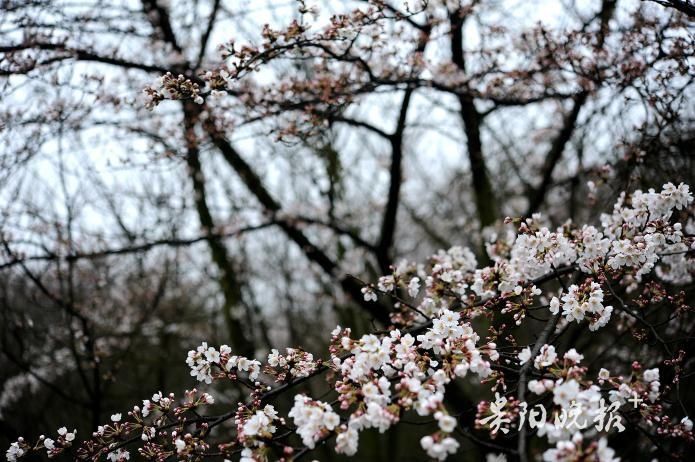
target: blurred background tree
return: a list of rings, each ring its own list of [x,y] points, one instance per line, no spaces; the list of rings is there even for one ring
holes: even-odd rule
[[[336,321],[364,333],[386,322],[394,306],[364,301],[359,280],[372,281],[405,256],[414,261],[452,244],[472,245],[484,262],[483,240],[495,234],[505,216],[528,216],[541,210],[552,223],[595,219],[621,190],[657,186],[667,180],[693,182],[693,39],[687,10],[637,0],[549,1],[312,2],[199,0],[195,1],[4,1],[0,21],[0,382],[0,445],[7,446],[18,434],[46,432],[69,420],[85,435],[114,410],[129,407],[133,396],[150,396],[154,391],[187,388],[184,353],[202,340],[230,344],[236,352],[249,355],[290,344],[319,352]],[[398,444],[363,446],[363,451],[375,451],[408,450],[401,437]],[[236,402],[236,390],[227,390],[222,405]],[[158,81],[170,71],[172,83]]]

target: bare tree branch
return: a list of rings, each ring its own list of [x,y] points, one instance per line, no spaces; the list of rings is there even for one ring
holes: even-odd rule
[[[661,5],[668,8],[672,8],[683,13],[692,18],[695,18],[695,4],[688,0],[641,0],[644,1],[650,1]]]

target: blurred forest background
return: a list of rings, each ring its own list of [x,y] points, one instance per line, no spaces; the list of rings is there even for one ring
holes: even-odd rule
[[[184,361],[187,351],[204,341],[229,344],[238,353],[253,355],[296,344],[320,356],[335,325],[351,326],[356,334],[378,329],[384,310],[360,297],[360,281],[373,281],[401,259],[418,260],[451,245],[471,246],[484,263],[483,243],[506,217],[542,212],[552,224],[595,221],[623,189],[658,187],[666,181],[694,183],[693,27],[688,13],[656,2],[633,0],[442,1],[418,2],[206,0],[4,1],[0,13],[0,448],[22,435],[48,433],[67,423],[84,438],[116,410],[127,409],[158,391],[178,393],[194,385]],[[342,74],[315,54],[302,59],[272,59],[248,81],[226,95],[206,95],[205,102],[167,101],[148,111],[142,90],[167,72],[196,79],[222,61],[221,44],[261,43],[264,23],[276,28],[311,22],[317,30],[334,15],[370,5],[405,17],[361,45],[360,53],[375,71],[368,77],[355,60],[338,61]],[[361,444],[362,461],[385,457],[407,461],[409,436],[402,432],[381,444]],[[218,390],[218,406],[235,406],[238,389]]]

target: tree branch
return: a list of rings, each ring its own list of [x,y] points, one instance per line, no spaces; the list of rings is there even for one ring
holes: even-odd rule
[[[402,180],[403,140],[408,110],[414,89],[408,88],[404,94],[395,131],[390,139],[392,148],[390,170],[389,168],[390,180],[387,203],[384,212],[381,229],[379,242],[376,250],[376,254],[382,273],[386,274],[390,272],[389,267],[391,263],[390,253],[393,242],[396,227],[397,213],[399,203]]]
[[[695,18],[695,4],[694,4],[688,0],[641,0],[644,1],[650,1],[661,5],[667,8],[672,8],[683,13],[692,18]]]
[[[525,216],[529,216],[538,210],[542,204],[552,181],[552,175],[555,168],[561,158],[564,151],[565,147],[570,140],[577,123],[578,116],[582,107],[587,101],[589,94],[587,91],[582,91],[573,98],[573,106],[570,112],[565,116],[561,130],[553,141],[550,150],[546,156],[542,172],[542,180],[538,187],[529,194],[529,206]],[[597,37],[597,48],[602,49],[604,45],[606,37],[609,31],[609,21],[613,16],[616,6],[617,0],[603,0],[601,9],[597,16],[600,22],[600,26]]]
[[[463,122],[472,177],[476,208],[481,228],[493,224],[499,216],[497,205],[482,150],[482,144],[480,132],[482,117],[478,111],[472,98],[459,93],[460,114]],[[459,9],[450,16],[451,34],[451,45],[452,61],[461,72],[466,72],[466,67],[463,46],[463,27],[465,20]]]
[[[201,39],[200,48],[196,64],[196,69],[200,67],[204,58],[207,47],[212,31],[214,27],[217,15],[218,14],[221,1],[219,0],[214,0],[211,13],[208,22],[206,29]]]
[[[222,240],[216,237],[211,237],[207,242],[214,262],[220,272],[219,282],[224,294],[224,301],[223,313],[230,337],[235,350],[246,356],[254,356],[253,340],[246,335],[247,330],[233,312],[235,308],[241,306],[242,295],[238,278],[228,255],[227,249]],[[200,163],[198,143],[195,129],[200,112],[199,106],[191,102],[183,102],[185,138],[187,149],[186,158],[190,178],[193,186],[196,209],[202,229],[206,234],[215,229],[215,224],[207,203],[207,199],[204,174]]]
[[[543,202],[547,192],[550,187],[554,170],[561,158],[567,144],[570,140],[575,128],[579,113],[588,96],[588,92],[581,92],[574,100],[572,110],[564,117],[562,128],[553,141],[550,150],[546,156],[542,171],[542,179],[539,185],[530,192],[529,203],[525,216],[530,216],[538,210]]]
[[[278,224],[288,237],[298,245],[308,259],[321,267],[326,274],[334,278],[338,277],[343,289],[352,299],[366,310],[376,319],[385,324],[390,322],[389,314],[385,307],[379,304],[365,301],[361,292],[361,286],[352,279],[344,276],[340,277],[336,274],[338,266],[300,230],[287,221],[279,220]],[[214,120],[208,120],[204,127],[212,142],[218,149],[225,160],[239,176],[248,189],[256,198],[265,209],[268,214],[274,217],[281,211],[281,204],[272,196],[256,173],[240,154],[214,125]]]
[[[168,12],[165,7],[161,6],[157,0],[142,0],[143,9],[147,17],[155,29],[159,29],[165,41],[169,43],[177,52],[181,53],[182,49],[178,43],[170,21],[170,18]]]

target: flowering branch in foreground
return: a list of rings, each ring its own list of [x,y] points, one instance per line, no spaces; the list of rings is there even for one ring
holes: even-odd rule
[[[321,361],[301,349],[273,350],[264,362],[236,355],[228,346],[213,347],[204,343],[189,353],[186,361],[197,381],[207,383],[231,381],[249,389],[249,399],[223,415],[204,416],[199,409],[214,402],[211,394],[188,390],[181,402],[159,392],[124,416],[116,414],[78,446],[75,433],[62,427],[55,438],[41,436],[33,444],[21,438],[6,451],[9,462],[31,453],[44,452],[50,458],[66,453],[79,460],[128,461],[132,445],[148,460],[199,460],[207,457],[240,458],[242,462],[297,459],[334,436],[336,453],[356,455],[361,432],[372,427],[382,433],[400,422],[407,412],[431,418],[437,426],[419,442],[431,459],[442,460],[457,452],[463,431],[460,412],[447,394],[448,384],[465,379],[497,398],[478,402],[474,425],[479,437],[490,442],[523,426],[526,420],[538,422],[537,414],[527,413],[526,389],[537,403],[546,403],[553,418],[538,424],[537,436],[550,444],[541,457],[547,461],[584,460],[615,461],[615,451],[608,446],[609,430],[629,427],[647,435],[657,452],[672,456],[675,448],[693,444],[692,422],[680,402],[679,384],[688,354],[670,337],[679,333],[679,324],[688,327],[690,308],[675,285],[691,283],[695,272],[693,198],[687,185],[665,184],[662,190],[622,194],[612,213],[602,215],[600,228],[567,224],[553,231],[542,225],[540,215],[517,223],[517,231],[486,246],[493,264],[479,269],[473,252],[460,246],[435,254],[426,265],[403,262],[376,283],[363,288],[365,300],[391,295],[401,301],[407,292],[410,301],[397,302],[388,331],[353,338],[350,328],[336,327],[331,334],[328,359]],[[649,363],[621,356],[611,370],[584,362],[584,354],[572,346],[561,353],[558,339],[573,326],[584,330],[582,335],[633,333],[635,339],[650,338],[657,347]],[[284,418],[269,401],[326,371],[334,399],[329,403],[300,392],[294,396],[292,408]],[[546,326],[536,344],[522,344],[530,318],[542,318]],[[233,420],[235,436],[217,442],[211,430]],[[669,313],[661,324],[650,321],[654,306]],[[526,459],[526,432],[518,431],[520,457]],[[621,422],[604,421],[606,405],[619,414]],[[475,331],[479,320],[490,321],[488,332]],[[662,373],[670,377],[669,385],[661,385]],[[514,449],[501,445],[500,450],[514,455]]]

